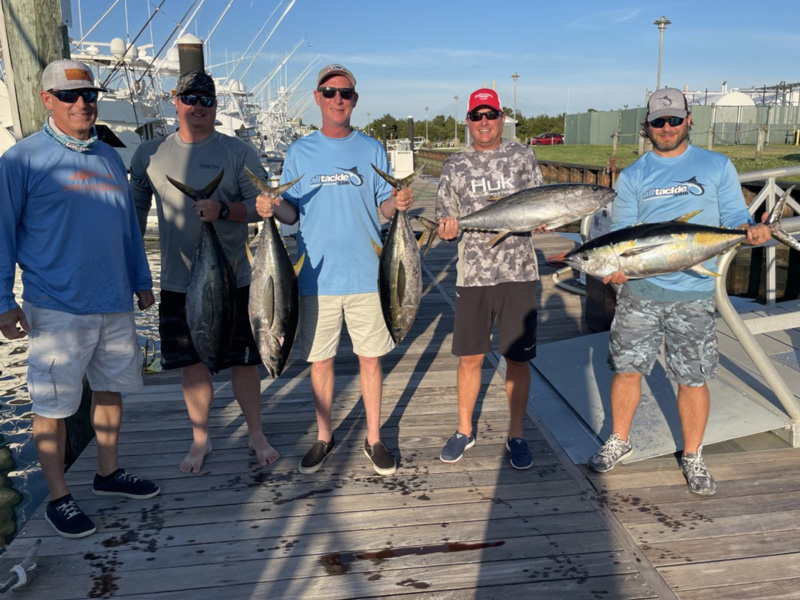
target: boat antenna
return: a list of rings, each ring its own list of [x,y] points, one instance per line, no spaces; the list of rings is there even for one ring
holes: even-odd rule
[[[115,0],[113,4],[109,8],[92,27],[86,34],[82,36],[78,42],[74,42],[74,48],[78,48],[94,30],[108,15],[121,0]]]
[[[156,7],[154,12],[150,15],[148,19],[134,37],[134,39],[128,43],[123,53],[123,57],[127,55],[128,51],[131,49],[138,39],[145,31],[153,19],[160,10],[166,0],[162,0],[160,4]],[[101,84],[102,87],[106,87],[106,85],[119,68],[122,62],[117,62]]]
[[[291,0],[291,2],[284,11],[278,21],[275,25],[270,33],[259,48],[256,54],[259,54],[268,41],[269,41],[279,25],[286,16],[295,3],[296,0]],[[255,61],[255,57],[254,57],[243,74],[241,75],[240,79],[243,80],[245,76],[250,69],[253,65]]]
[[[164,43],[158,51],[153,56],[151,61],[147,67],[137,81],[137,84],[142,81],[153,65],[155,61],[175,34],[179,27],[181,27],[182,20],[178,22],[172,32],[167,38]],[[196,2],[196,0],[192,4],[187,10],[183,18],[187,18],[186,17],[192,9]]]

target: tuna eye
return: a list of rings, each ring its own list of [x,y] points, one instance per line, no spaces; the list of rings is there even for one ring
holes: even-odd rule
[[[589,256],[588,252],[583,252],[580,257],[582,261],[587,261],[589,260]]]

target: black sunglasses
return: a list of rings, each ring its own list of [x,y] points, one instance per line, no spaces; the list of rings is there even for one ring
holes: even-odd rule
[[[50,90],[49,93],[56,97],[61,102],[71,104],[76,103],[79,97],[83,99],[85,104],[97,102],[98,96],[98,90]]]
[[[649,123],[651,127],[659,129],[663,128],[667,123],[672,127],[678,127],[684,122],[684,118],[674,116],[666,118],[658,118],[651,121]]]
[[[491,110],[484,112],[478,112],[474,111],[467,114],[470,121],[477,122],[481,121],[484,116],[489,120],[495,120],[499,118],[503,113],[503,111]]]
[[[180,94],[178,97],[184,105],[191,106],[197,105],[198,100],[202,106],[208,108],[215,106],[216,102],[216,96],[189,94]]]
[[[350,100],[354,98],[355,92],[354,88],[350,87],[346,88],[339,88],[333,87],[326,86],[318,88],[318,90],[324,98],[329,99],[334,98],[338,90],[340,97],[344,100]]]

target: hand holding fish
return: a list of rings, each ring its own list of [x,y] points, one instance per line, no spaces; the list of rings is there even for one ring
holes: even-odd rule
[[[212,222],[218,219],[220,214],[221,206],[220,202],[211,198],[206,198],[208,199],[199,200],[193,203],[193,208],[202,222]]]
[[[458,221],[455,217],[448,217],[446,218],[440,218],[438,226],[438,234],[441,239],[448,241],[455,239],[458,235],[459,226]]]
[[[409,187],[400,190],[394,189],[392,191],[392,196],[394,199],[396,209],[402,212],[407,211],[411,206],[413,202],[413,190]]]
[[[148,290],[141,290],[134,292],[138,300],[137,304],[139,309],[143,311],[155,303],[155,299],[152,290],[146,289]]]
[[[623,272],[618,271],[603,278],[603,284],[609,284],[621,285],[627,282],[629,279]]]
[[[274,212],[274,208],[280,205],[281,201],[280,195],[276,195],[274,196],[268,193],[260,193],[256,200],[256,209],[259,215],[263,218],[271,218]]]
[[[742,243],[753,246],[764,244],[772,238],[772,231],[766,224],[759,224],[754,226],[747,226],[743,227],[747,232],[746,240]]]
[[[18,339],[26,336],[28,331],[30,331],[30,327],[27,321],[25,314],[19,306],[0,315],[0,330],[7,339]]]

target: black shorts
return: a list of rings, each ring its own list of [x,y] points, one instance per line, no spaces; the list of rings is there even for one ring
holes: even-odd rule
[[[161,363],[164,370],[181,368],[201,362],[192,342],[186,317],[186,294],[162,290],[159,308],[159,332],[161,340]],[[249,296],[249,285],[236,290],[236,321],[232,343],[222,363],[222,370],[233,366],[249,366],[261,364],[261,360],[251,329],[248,312]]]
[[[536,357],[537,315],[536,303],[537,281],[528,282],[509,282],[492,286],[470,287],[456,287],[455,318],[452,352],[457,356],[468,356],[488,353],[492,350],[491,333],[493,324],[496,319],[499,332],[498,351],[504,357],[519,362],[526,362]]]

